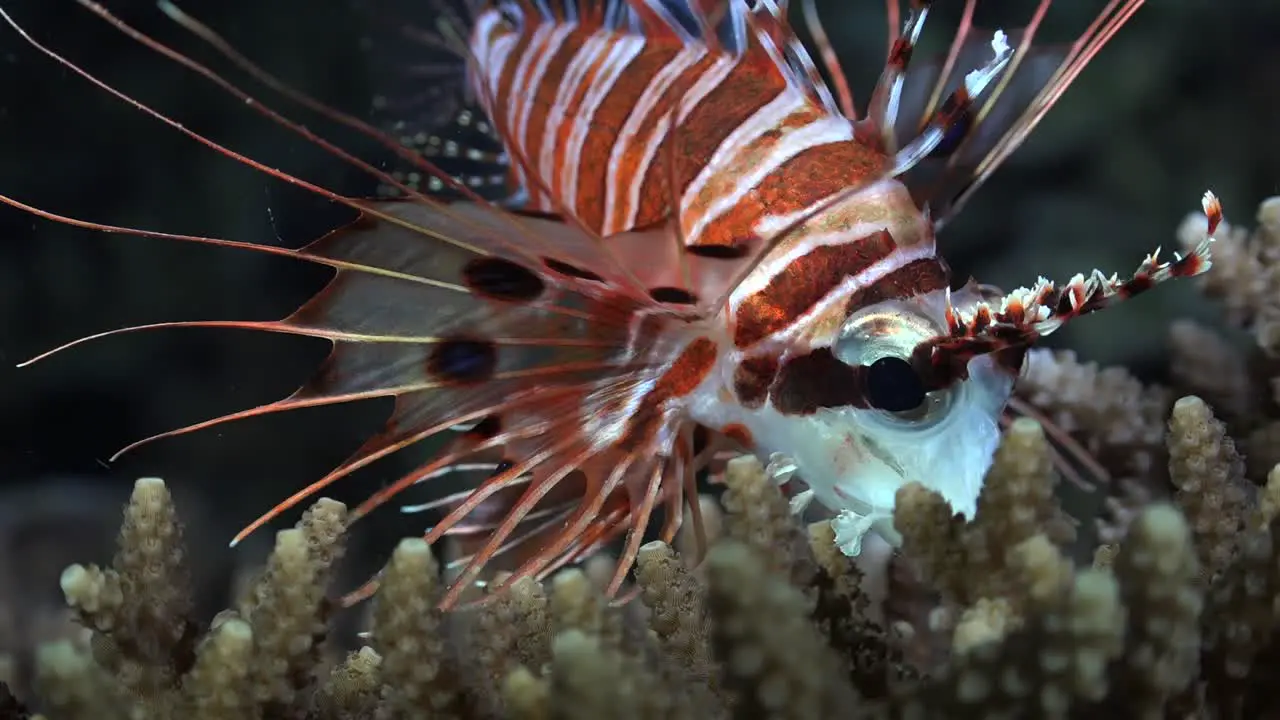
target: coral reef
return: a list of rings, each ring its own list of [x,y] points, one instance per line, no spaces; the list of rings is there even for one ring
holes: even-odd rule
[[[36,681],[41,709],[50,720],[151,717],[218,718],[783,718],[1146,717],[1260,717],[1279,709],[1265,680],[1280,647],[1272,641],[1280,586],[1280,527],[1272,498],[1280,489],[1280,470],[1262,496],[1227,492],[1233,475],[1218,424],[1198,397],[1175,404],[1169,437],[1171,474],[1186,479],[1172,502],[1153,502],[1136,513],[1109,564],[1077,567],[1052,532],[1058,518],[1049,444],[1038,423],[1022,418],[1009,428],[972,523],[953,516],[937,495],[915,484],[901,490],[896,520],[905,537],[901,556],[939,597],[925,624],[875,620],[866,570],[834,551],[831,527],[822,521],[804,528],[789,514],[786,500],[754,459],[729,464],[723,533],[698,569],[662,542],[646,546],[637,568],[638,602],[609,606],[583,570],[565,570],[544,585],[525,580],[473,607],[444,613],[434,606],[442,590],[437,559],[421,539],[402,540],[387,565],[371,616],[369,644],[331,665],[326,659],[329,570],[341,551],[344,506],[321,499],[294,528],[279,532],[266,570],[240,605],[201,627],[190,617],[180,525],[162,481],[139,480],[125,514],[118,554],[109,568],[73,565],[62,574],[63,592],[89,633],[86,642],[50,644],[41,655]],[[926,640],[939,651],[924,663],[909,660],[911,646]],[[0,702],[0,717],[30,717],[10,695]],[[891,616],[892,593],[878,611]],[[1226,517],[1238,531],[1224,536]],[[1219,522],[1201,523],[1210,509]]]
[[[1093,367],[1065,353],[1036,352],[1019,393],[1065,435],[1024,417],[1010,422],[972,519],[956,516],[941,497],[917,483],[899,490],[894,520],[904,540],[898,552],[867,552],[855,562],[836,551],[829,523],[799,521],[766,469],[749,457],[729,462],[724,479],[712,546],[703,563],[683,544],[650,543],[637,559],[633,603],[606,603],[588,567],[564,570],[543,583],[525,579],[457,611],[436,609],[443,590],[439,560],[422,539],[403,539],[387,564],[369,616],[367,643],[343,656],[332,635],[331,572],[343,549],[346,507],[320,499],[292,529],[280,531],[266,568],[234,607],[203,623],[193,609],[182,527],[165,483],[140,479],[124,514],[116,556],[108,567],[72,565],[61,576],[62,591],[85,632],[40,648],[29,700],[0,691],[0,717],[58,720],[145,718],[330,720],[414,718],[594,719],[835,718],[1264,718],[1280,716],[1280,697],[1269,681],[1280,667],[1280,469],[1267,451],[1280,423],[1270,362],[1277,347],[1269,313],[1272,254],[1280,259],[1280,200],[1264,203],[1257,233],[1226,232],[1220,272],[1204,281],[1206,293],[1225,298],[1229,319],[1257,339],[1251,355],[1195,325],[1173,327],[1173,388],[1145,387],[1122,371]],[[1058,480],[1066,445],[1079,444],[1102,463],[1093,507]],[[1180,232],[1191,243],[1198,230],[1190,224]]]

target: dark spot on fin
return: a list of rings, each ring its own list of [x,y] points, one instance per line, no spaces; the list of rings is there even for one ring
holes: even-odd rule
[[[496,415],[488,415],[475,424],[466,434],[478,440],[487,440],[492,438],[499,434],[502,428],[501,418]]]
[[[529,302],[539,297],[545,289],[545,283],[537,274],[521,265],[503,258],[488,256],[470,261],[463,270],[463,276],[468,287],[478,294],[494,299],[509,302]]]
[[[564,219],[562,215],[556,213],[524,208],[510,210],[512,214],[522,217],[537,220],[542,220],[556,222],[562,222]]]
[[[750,251],[746,243],[738,243],[730,245],[715,244],[686,246],[686,251],[690,254],[707,259],[738,259],[743,257]]]
[[[562,261],[547,257],[543,257],[542,259],[547,268],[563,276],[598,282],[603,282],[603,278],[597,274]]]
[[[492,342],[471,338],[455,338],[442,341],[436,344],[428,357],[427,370],[432,376],[449,383],[460,384],[473,384],[482,382],[492,377],[497,367],[497,348]]]
[[[674,304],[697,304],[697,297],[689,291],[682,288],[672,287],[659,287],[650,289],[649,293],[652,298],[658,302]]]
[[[948,123],[945,129],[943,137],[938,146],[930,153],[929,157],[936,158],[948,158],[960,148],[973,126],[974,115],[972,105],[967,103],[956,110],[953,117],[948,118]]]

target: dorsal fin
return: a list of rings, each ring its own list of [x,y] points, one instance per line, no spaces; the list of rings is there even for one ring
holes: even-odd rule
[[[770,0],[761,0],[745,16],[751,39],[764,47],[789,84],[815,100],[833,114],[838,115],[846,114],[822,77],[804,44],[796,34],[787,17],[787,3]]]
[[[657,38],[665,37],[674,38],[684,42],[693,42],[697,37],[698,29],[694,14],[689,12],[689,4],[681,2],[664,2],[652,0],[627,0],[626,5],[634,19],[630,26],[648,37]]]
[[[1037,33],[1054,0],[1040,0],[1023,27],[1005,31],[1003,41],[1013,52],[981,94],[974,93],[960,107],[946,108],[944,99],[956,96],[974,74],[982,72],[990,60],[994,40],[1003,34],[999,31],[981,31],[974,26],[973,19],[978,0],[967,0],[948,52],[936,59],[910,57],[930,2],[916,1],[900,35],[896,33],[890,58],[868,113],[891,150],[905,147],[918,138],[941,113],[950,110],[953,114],[943,140],[902,176],[921,206],[928,208],[936,225],[941,227],[1024,140],[1084,68],[1141,6],[1145,0],[1108,0],[1089,25],[1069,46],[1037,44]]]

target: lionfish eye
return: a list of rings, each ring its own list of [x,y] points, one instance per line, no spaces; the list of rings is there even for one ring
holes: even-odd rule
[[[946,419],[957,398],[955,388],[932,389],[910,361],[914,349],[943,331],[934,320],[926,316],[916,308],[903,303],[885,302],[866,309],[847,319],[833,348],[836,357],[852,368],[860,368],[857,391],[862,407],[875,411],[878,420],[900,428],[924,430]]]
[[[904,359],[897,357],[882,357],[871,364],[868,368],[866,378],[866,386],[867,400],[871,406],[884,411],[898,413],[919,409],[927,401],[926,389],[921,378],[912,366]]]

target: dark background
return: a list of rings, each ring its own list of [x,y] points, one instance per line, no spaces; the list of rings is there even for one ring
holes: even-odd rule
[[[219,330],[176,330],[106,338],[18,371],[12,365],[62,342],[121,325],[187,319],[283,317],[324,283],[327,271],[246,253],[74,229],[0,207],[0,544],[0,582],[49,583],[70,560],[100,558],[131,480],[152,474],[167,479],[187,514],[193,547],[213,585],[232,557],[222,548],[237,528],[298,487],[325,474],[379,426],[386,407],[378,402],[265,417],[159,443],[107,463],[117,448],[150,434],[282,397],[302,382],[328,349],[322,341]],[[1174,228],[1212,187],[1237,222],[1251,225],[1253,209],[1280,179],[1280,5],[1260,0],[1154,0],[1106,49],[1033,136],[946,231],[942,248],[956,270],[1006,288],[1098,268],[1128,272],[1155,246],[1175,247]],[[350,214],[202,147],[75,77],[0,25],[0,192],[51,211],[112,224],[298,246]],[[128,40],[69,0],[11,0],[1,3],[28,31],[92,72],[191,127],[262,161],[348,194],[370,194],[373,182],[252,112],[199,78]],[[190,1],[182,5],[284,80],[340,108],[365,116],[376,85],[360,42],[363,18],[342,0]],[[1168,322],[1177,316],[1215,317],[1185,282],[1071,327],[1053,341],[1101,363],[1127,365],[1149,380],[1162,377]],[[884,56],[884,9],[878,2],[837,0],[823,4],[829,30],[864,99]],[[108,6],[130,23],[245,80],[158,12],[150,0],[114,0]],[[1103,2],[1060,1],[1051,12],[1045,36],[1071,40]],[[374,158],[371,146],[250,85],[251,92]],[[329,493],[350,502],[397,474],[384,464]],[[378,515],[375,536],[414,532],[422,523],[389,510]],[[1029,0],[983,4],[1012,14],[986,17],[983,25],[1016,24],[1035,4]],[[962,3],[937,1],[933,38],[950,26]],[[391,545],[385,538],[356,534],[377,552]]]

